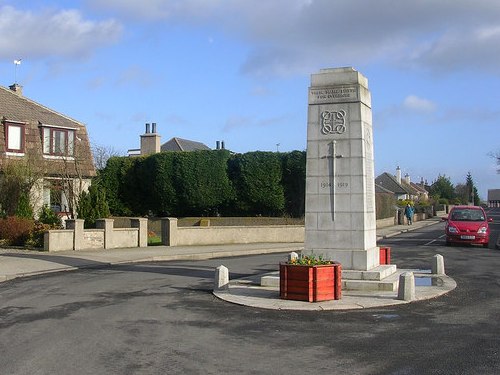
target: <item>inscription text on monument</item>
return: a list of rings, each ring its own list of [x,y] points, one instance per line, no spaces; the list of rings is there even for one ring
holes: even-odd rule
[[[340,101],[356,101],[359,99],[358,90],[356,86],[341,86],[343,87],[320,88],[311,88],[310,93],[309,104],[313,104],[330,103],[333,101],[337,102]]]

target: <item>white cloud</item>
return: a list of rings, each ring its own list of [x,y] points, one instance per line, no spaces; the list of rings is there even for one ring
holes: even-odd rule
[[[285,75],[310,72],[320,67],[331,66],[357,66],[376,61],[401,66],[411,66],[433,71],[484,67],[500,75],[500,66],[495,62],[500,60],[500,8],[497,0],[475,0],[472,7],[469,0],[422,0],[413,2],[386,0],[275,0],[271,1],[225,0],[150,0],[144,3],[133,0],[87,0],[94,8],[148,22],[152,20],[194,26],[209,26],[248,43],[250,52],[241,69],[243,73],[259,76]]]
[[[119,38],[122,32],[122,26],[116,21],[111,19],[103,21],[93,21],[84,19],[78,10],[43,10],[38,12],[19,10],[11,6],[1,6],[0,11],[0,57],[11,58],[13,56],[27,58],[41,58],[58,56],[71,57],[75,58],[89,55],[99,47],[113,43]]]
[[[403,106],[407,109],[420,112],[432,112],[436,109],[436,105],[431,101],[426,99],[420,98],[416,96],[412,95],[406,97],[404,101]]]

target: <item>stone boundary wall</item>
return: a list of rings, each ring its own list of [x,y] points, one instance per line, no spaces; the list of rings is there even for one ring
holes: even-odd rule
[[[161,223],[161,232],[162,244],[168,246],[192,246],[229,244],[304,242],[305,236],[305,225],[233,226],[212,227],[209,221],[206,226],[186,227],[177,227],[177,218],[162,218]],[[131,218],[131,228],[114,228],[114,219],[103,219],[97,220],[97,229],[84,229],[84,221],[79,219],[67,220],[67,230],[50,230],[44,233],[44,250],[54,252],[72,250],[147,247],[148,239],[148,218]],[[395,218],[377,219],[377,229],[395,225]],[[425,214],[416,214],[413,220],[418,221],[427,219]]]
[[[96,221],[96,225],[97,229],[84,229],[84,220],[80,219],[66,220],[66,230],[50,230],[44,233],[44,250],[49,252],[73,250],[126,248],[133,247],[147,247],[147,218],[130,219],[132,228],[113,228],[113,219],[100,219]]]
[[[208,226],[190,227],[178,227],[178,223],[176,218],[164,218],[162,221],[162,231],[161,236],[163,245],[170,246],[206,245],[225,244],[271,243],[290,242],[303,242],[305,234],[304,225],[283,225],[261,226],[230,226],[212,227]]]

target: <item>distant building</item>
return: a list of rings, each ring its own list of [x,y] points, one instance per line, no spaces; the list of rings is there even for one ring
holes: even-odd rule
[[[401,176],[401,169],[397,167],[395,175],[385,172],[375,178],[375,187],[377,192],[392,192],[397,200],[411,200],[415,201],[428,199],[428,192],[425,188],[425,185],[423,181],[419,184],[411,182],[410,177],[407,173],[403,179]]]
[[[146,123],[145,133],[140,136],[140,141],[141,149],[128,149],[128,156],[139,156],[148,155],[161,152],[176,151],[186,151],[209,150],[211,148],[200,142],[174,137],[163,144],[161,144],[161,137],[159,133],[157,133],[157,127],[156,123],[151,123],[153,124]],[[217,140],[217,149],[220,149],[220,142]],[[224,148],[224,142],[222,142],[222,148]]]
[[[487,203],[488,207],[500,207],[500,189],[489,189],[488,192]]]
[[[172,138],[161,146],[161,152],[168,151],[189,151],[206,150],[210,150],[210,148],[204,144],[200,142],[182,139],[175,137]]]

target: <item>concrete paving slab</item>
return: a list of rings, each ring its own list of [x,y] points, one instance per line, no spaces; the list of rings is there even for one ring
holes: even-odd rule
[[[310,302],[296,301],[280,299],[279,294],[279,288],[273,287],[264,287],[250,283],[245,279],[231,281],[228,289],[223,291],[214,291],[213,294],[217,297],[225,301],[235,304],[257,308],[283,310],[305,310],[310,311],[362,309],[387,306],[404,304],[422,300],[436,298],[451,291],[456,288],[457,284],[453,279],[445,275],[432,275],[428,273],[415,274],[415,278],[424,277],[435,280],[430,282],[428,286],[416,286],[416,297],[414,301],[405,301],[397,299],[399,292],[367,291],[342,291],[342,298],[338,300],[315,302]],[[416,270],[399,270],[402,272]]]

